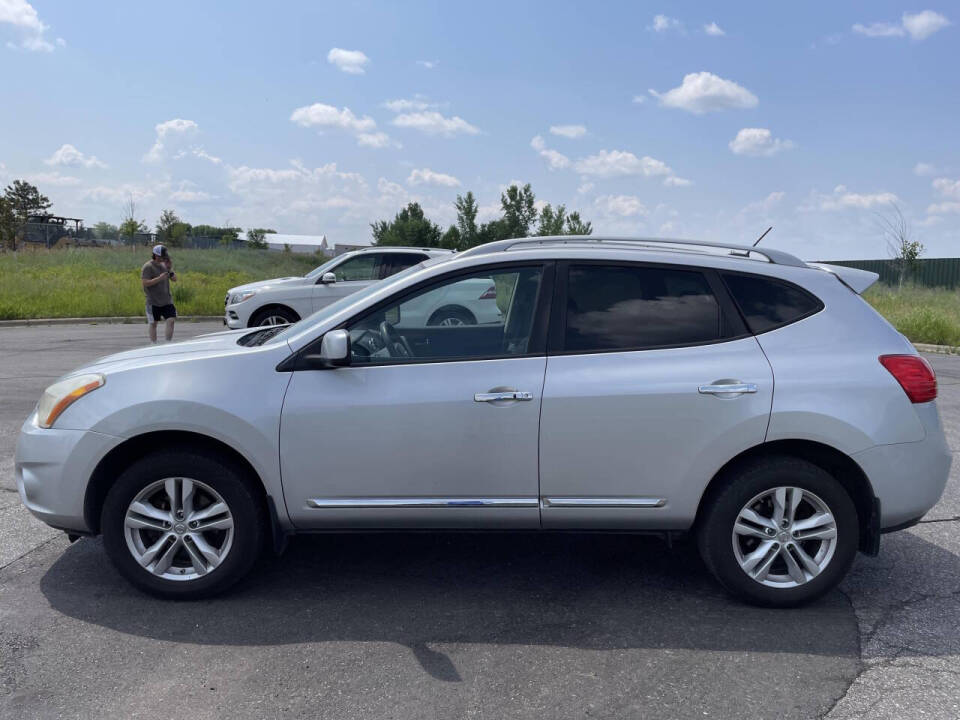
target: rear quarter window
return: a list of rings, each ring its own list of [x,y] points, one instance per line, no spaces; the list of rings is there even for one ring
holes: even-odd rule
[[[758,334],[792,323],[818,312],[823,308],[823,303],[810,293],[791,283],[773,278],[753,275],[731,274],[723,273],[722,277],[731,295],[738,306],[751,333]]]

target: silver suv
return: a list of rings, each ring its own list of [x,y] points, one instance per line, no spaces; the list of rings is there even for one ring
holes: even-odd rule
[[[863,271],[807,264],[784,252],[690,242],[563,237],[504,241],[424,262],[333,304],[293,325],[227,332],[108,356],[48,387],[18,440],[15,472],[22,499],[35,515],[72,535],[102,534],[107,553],[126,578],[144,590],[168,597],[200,597],[222,590],[244,575],[265,546],[281,549],[290,533],[349,530],[593,530],[694,534],[707,566],[726,589],[749,602],[788,607],[817,597],[838,584],[859,552],[878,553],[881,533],[910,526],[938,501],[951,464],[936,406],[935,374],[912,346],[857,295],[877,278]],[[430,325],[423,309],[447,292],[494,303],[484,322]]]

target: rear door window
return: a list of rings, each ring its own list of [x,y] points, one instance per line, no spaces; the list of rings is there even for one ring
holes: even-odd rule
[[[677,269],[636,265],[570,265],[568,273],[564,341],[564,350],[568,352],[631,350],[701,344],[716,341],[723,337],[722,316],[720,306],[705,275],[697,270]]]
[[[751,332],[755,334],[762,333],[794,322],[817,312],[824,307],[822,302],[806,291],[792,284],[769,277],[723,273],[722,277],[734,300],[737,304]]]

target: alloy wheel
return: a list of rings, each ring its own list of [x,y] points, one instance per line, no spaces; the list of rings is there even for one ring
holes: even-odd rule
[[[124,519],[124,531],[127,547],[139,565],[152,574],[164,579],[180,581],[191,580],[207,575],[221,565],[232,547],[234,535],[234,519],[227,504],[217,492],[203,482],[185,477],[170,477],[152,483],[136,496],[129,506]]]
[[[767,586],[781,588],[797,587],[812,580],[823,572],[833,557],[837,544],[837,526],[835,517],[825,502],[812,492],[796,487],[777,487],[761,492],[744,505],[737,517],[732,533],[733,547],[736,559],[743,571],[755,581]]]

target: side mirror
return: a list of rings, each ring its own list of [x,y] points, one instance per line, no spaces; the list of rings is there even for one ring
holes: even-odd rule
[[[302,363],[299,369],[326,369],[334,367],[350,365],[351,349],[351,344],[349,332],[343,329],[328,331],[322,338],[319,353],[309,353],[302,356]]]
[[[331,272],[326,272],[321,275],[320,279],[320,283],[325,284],[331,284],[336,283],[337,279],[335,273]]]

